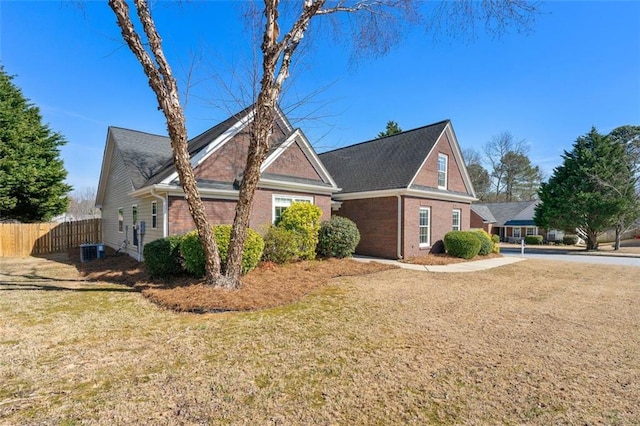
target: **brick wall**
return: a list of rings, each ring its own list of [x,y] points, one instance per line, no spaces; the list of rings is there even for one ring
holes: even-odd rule
[[[323,212],[322,220],[329,219],[331,210],[331,200],[329,195],[315,195],[282,191],[258,189],[255,194],[253,207],[250,222],[250,227],[263,234],[272,222],[272,194],[284,195],[313,196],[314,204],[321,208]],[[192,219],[185,199],[181,197],[169,197],[169,234],[180,234],[195,229],[195,225]],[[235,216],[236,201],[230,200],[220,200],[204,199],[206,215],[212,224],[232,224]]]
[[[470,229],[470,204],[416,198],[412,197],[404,197],[403,210],[403,228],[404,232],[403,239],[403,257],[408,258],[427,254],[438,242],[443,240],[445,234],[452,230],[452,215],[453,209],[459,209],[461,212],[461,229],[466,230]],[[419,213],[420,207],[430,207],[430,246],[426,247],[420,247],[419,242]]]
[[[393,259],[397,258],[397,197],[384,197],[359,200],[351,200],[343,201],[340,209],[335,215],[346,217],[355,222],[361,234],[361,240],[356,249],[357,254],[380,257],[389,258]]]
[[[491,234],[493,230],[493,224],[489,223],[484,223],[484,222],[481,216],[480,216],[472,210],[470,210],[470,228],[475,229],[484,229],[487,233]]]
[[[438,154],[444,154],[448,156],[447,190],[466,193],[469,192],[464,183],[460,170],[460,166],[457,162],[454,156],[452,148],[446,134],[443,134],[436,144],[422,168],[419,172],[414,183],[418,185],[433,187],[438,187]]]
[[[322,180],[296,141],[272,163],[266,170],[267,173],[272,173],[303,178],[321,181]]]

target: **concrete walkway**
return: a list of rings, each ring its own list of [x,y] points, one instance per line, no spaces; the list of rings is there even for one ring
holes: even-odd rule
[[[431,272],[457,273],[466,272],[472,272],[481,271],[507,265],[525,260],[525,258],[519,257],[505,257],[488,259],[476,261],[456,263],[447,265],[420,265],[404,263],[394,260],[385,259],[355,255],[353,259],[357,261],[366,262],[370,262],[374,261],[380,263],[396,265],[401,268],[420,271]]]

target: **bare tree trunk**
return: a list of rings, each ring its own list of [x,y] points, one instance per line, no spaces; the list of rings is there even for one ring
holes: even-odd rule
[[[205,255],[205,283],[214,284],[220,279],[220,257],[212,228],[207,220],[203,203],[200,197],[188,150],[188,142],[185,116],[179,98],[179,94],[176,81],[162,50],[160,37],[157,32],[147,4],[144,0],[134,0],[139,19],[143,26],[153,58],[144,48],[141,40],[130,18],[128,4],[123,0],[109,0],[109,4],[116,15],[118,25],[121,30],[123,38],[142,66],[151,87],[156,95],[159,106],[165,116],[173,154],[174,163],[183,189],[190,213],[194,221],[202,243]]]
[[[615,229],[615,236],[614,249],[615,251],[619,250],[621,242],[622,232],[622,227],[621,223],[617,223]]]

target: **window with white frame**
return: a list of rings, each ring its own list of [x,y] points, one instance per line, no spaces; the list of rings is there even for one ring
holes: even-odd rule
[[[452,214],[452,230],[457,231],[461,230],[461,210],[459,209],[453,209]]]
[[[153,201],[151,205],[151,220],[152,228],[155,229],[157,228],[157,202],[155,201]]]
[[[519,227],[514,227],[512,232],[512,236],[515,238],[521,238],[521,228]]]
[[[120,208],[118,208],[118,232],[122,233],[124,230],[124,211],[122,207]]]
[[[430,245],[430,207],[420,207],[419,214],[419,247],[426,247]]]
[[[526,235],[528,236],[532,236],[537,235],[537,228],[535,227],[527,227],[526,230]]]
[[[438,188],[443,189],[447,189],[447,180],[448,160],[448,156],[444,154],[438,154]]]
[[[273,195],[273,199],[272,203],[273,209],[273,224],[277,224],[280,220],[283,212],[294,202],[313,203],[313,197],[294,196],[282,195]]]

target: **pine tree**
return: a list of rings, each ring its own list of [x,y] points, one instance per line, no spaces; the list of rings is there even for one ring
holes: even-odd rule
[[[12,83],[13,77],[6,74],[3,67],[0,67],[0,220],[17,220],[23,222],[31,222],[46,221],[66,210],[68,204],[67,193],[71,190],[70,186],[64,183],[67,174],[60,156],[59,147],[66,142],[62,135],[51,130],[42,120],[39,109],[26,99],[19,88]]]
[[[380,138],[393,135],[402,132],[402,130],[399,126],[397,122],[391,120],[387,122],[386,129],[384,132],[379,132],[376,138]]]

